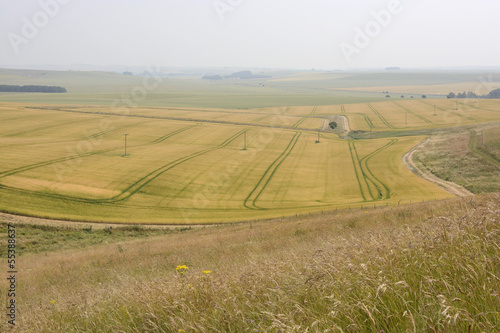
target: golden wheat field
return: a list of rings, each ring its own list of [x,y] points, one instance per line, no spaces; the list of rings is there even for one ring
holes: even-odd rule
[[[398,127],[402,124],[396,121],[404,113],[403,104],[367,104],[339,106],[266,108],[245,110],[162,108],[113,109],[93,106],[61,106],[2,103],[1,118],[3,125],[1,153],[6,162],[1,165],[0,176],[1,208],[5,212],[71,220],[149,223],[209,223],[266,218],[352,207],[389,205],[450,197],[444,190],[413,175],[402,163],[402,156],[424,138],[419,136],[367,140],[346,140],[328,131],[318,131],[326,116],[335,113],[371,117],[373,125],[382,128],[388,124]],[[420,118],[426,119],[428,105],[415,101],[413,125],[432,126]]]

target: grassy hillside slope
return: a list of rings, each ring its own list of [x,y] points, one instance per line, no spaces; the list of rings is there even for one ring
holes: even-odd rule
[[[313,216],[309,217],[193,230],[149,238],[63,251],[25,254],[19,257],[18,314],[19,332],[342,332],[497,332],[500,325],[500,198],[497,193],[482,196],[391,208]],[[5,304],[6,293],[1,292],[0,303]],[[4,291],[8,281],[1,279],[0,286]],[[2,328],[6,330],[5,317],[2,313]],[[19,234],[24,226],[17,225]]]

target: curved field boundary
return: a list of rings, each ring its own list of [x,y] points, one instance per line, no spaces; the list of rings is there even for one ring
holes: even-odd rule
[[[487,162],[492,165],[500,169],[500,161],[485,152],[484,152],[477,148],[478,142],[477,137],[477,133],[474,131],[470,131],[469,149],[470,149],[473,154]]]
[[[278,158],[275,159],[272,164],[268,167],[263,175],[260,179],[257,184],[244,201],[244,206],[249,209],[262,209],[256,206],[256,202],[261,195],[264,191],[277,170],[283,162],[290,154],[294,148],[302,133],[296,132],[292,138],[288,145]]]
[[[413,173],[419,177],[428,181],[434,183],[448,192],[453,195],[460,197],[470,196],[474,194],[459,185],[442,179],[436,176],[429,171],[420,169],[413,160],[413,155],[419,148],[423,147],[429,138],[429,136],[403,156],[403,161],[406,167]]]
[[[91,199],[79,197],[48,193],[44,193],[44,197],[49,197],[57,199],[99,204],[114,203],[126,200],[135,194],[140,190],[165,172],[185,162],[194,158],[218,149],[224,148],[237,138],[243,134],[246,129],[243,129],[224,141],[216,147],[202,150],[180,158],[173,161],[149,173],[132,184],[119,194],[111,198],[103,199]],[[39,193],[35,191],[20,189],[1,185],[0,188],[15,191],[27,193]]]
[[[417,114],[405,107],[396,102],[392,102],[407,112],[420,119],[425,122],[429,124],[434,124],[430,120],[418,114]]]
[[[160,143],[164,141],[169,138],[181,133],[194,127],[201,126],[199,125],[191,125],[172,132],[165,135],[153,141],[152,144],[155,144]]]
[[[476,119],[459,113],[453,111],[447,110],[436,105],[436,108],[441,111],[446,112],[448,112],[455,115],[468,120],[475,121],[476,121]],[[420,102],[429,106],[433,106],[435,105],[421,100],[419,100]]]
[[[380,119],[388,128],[390,128],[394,129],[394,126],[392,125],[378,112],[371,104],[367,104],[368,106]]]

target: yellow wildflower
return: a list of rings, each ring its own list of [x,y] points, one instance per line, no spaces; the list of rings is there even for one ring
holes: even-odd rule
[[[177,273],[178,271],[181,275],[182,274],[187,270],[189,269],[188,266],[184,265],[179,265],[176,267]]]
[[[205,270],[203,271],[202,272],[202,273],[206,274],[210,274],[213,272],[209,270]]]

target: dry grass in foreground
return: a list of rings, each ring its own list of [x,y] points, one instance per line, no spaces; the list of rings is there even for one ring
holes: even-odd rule
[[[500,194],[420,204],[414,206],[363,211],[350,214],[317,215],[304,219],[294,219],[194,230],[184,233],[75,250],[23,255],[19,260],[20,269],[18,292],[19,314],[17,332],[463,332],[498,332],[500,322]],[[5,281],[1,280],[2,301],[5,305]],[[3,314],[2,331],[9,331]]]

